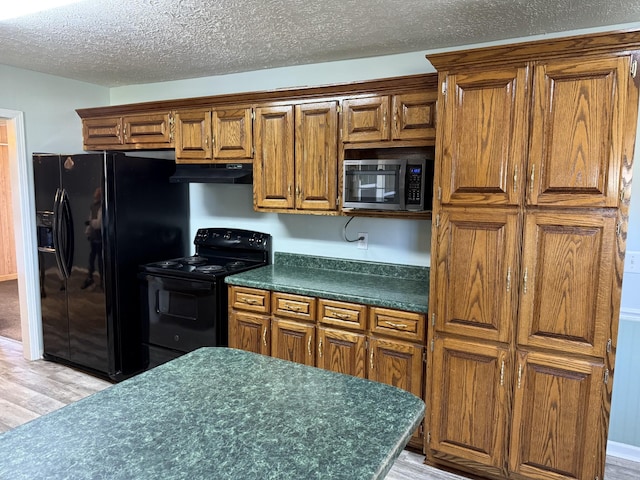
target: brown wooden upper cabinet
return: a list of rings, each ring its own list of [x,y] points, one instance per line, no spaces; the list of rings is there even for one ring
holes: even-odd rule
[[[170,111],[145,114],[89,118],[83,119],[83,128],[84,148],[88,150],[113,148],[119,146],[125,146],[135,149],[168,148],[173,147],[173,116]]]
[[[243,163],[250,162],[253,156],[253,127],[252,122],[253,112],[251,107],[210,108],[177,110],[175,115],[176,135],[175,149],[177,163],[219,163],[234,162]]]
[[[343,114],[342,129],[342,141],[346,143],[357,142],[370,142],[394,140],[424,140],[435,139],[436,92],[423,92],[344,99],[342,103]]]
[[[448,74],[443,85],[446,114],[442,115],[441,148],[442,182],[438,186],[442,204],[461,205],[485,204],[516,205],[524,201],[530,205],[560,205],[582,207],[612,207],[618,204],[622,154],[623,128],[626,111],[625,103],[619,100],[620,92],[626,92],[629,79],[629,59],[622,56],[577,62],[573,60],[554,60],[527,66]],[[532,86],[528,85],[529,69],[532,74]]]
[[[276,211],[337,211],[337,136],[338,101],[328,101],[287,105],[265,105],[256,107],[255,134],[256,152],[254,166],[254,206],[255,210]]]

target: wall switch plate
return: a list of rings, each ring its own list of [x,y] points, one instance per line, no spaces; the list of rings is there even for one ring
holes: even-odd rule
[[[362,233],[358,233],[358,248],[361,249],[368,249],[368,233],[364,232],[360,232]]]
[[[627,251],[625,256],[625,260],[624,271],[628,273],[640,273],[640,251]]]

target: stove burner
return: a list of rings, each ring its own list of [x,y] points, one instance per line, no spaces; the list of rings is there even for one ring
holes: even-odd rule
[[[154,263],[153,265],[156,266],[163,268],[172,268],[181,267],[181,264],[177,261],[170,260],[166,261],[162,261]]]
[[[205,266],[200,266],[195,268],[196,272],[208,274],[213,273],[219,272],[225,269],[223,267],[219,265],[203,265]]]
[[[182,259],[183,262],[189,265],[196,265],[206,263],[207,261],[204,257],[196,255],[192,256],[189,256]]]
[[[225,266],[230,269],[233,269],[242,267],[246,265],[246,262],[242,261],[234,261],[227,263]]]

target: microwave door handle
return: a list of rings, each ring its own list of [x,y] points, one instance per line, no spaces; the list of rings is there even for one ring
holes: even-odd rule
[[[407,161],[402,161],[400,165],[399,176],[399,183],[398,181],[399,187],[398,198],[401,211],[406,209],[406,177]]]

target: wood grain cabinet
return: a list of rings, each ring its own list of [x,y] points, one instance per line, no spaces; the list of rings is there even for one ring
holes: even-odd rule
[[[229,286],[229,345],[234,347],[362,378],[366,378],[398,387],[424,399],[425,323],[425,314],[288,293]],[[421,449],[424,444],[422,426],[416,430],[410,442],[411,446]]]
[[[523,49],[506,46],[429,56],[441,80],[434,204],[433,213],[430,306],[434,326],[429,332],[427,397],[431,400],[425,445],[428,461],[495,478],[540,479],[603,479],[623,266],[639,89],[632,79],[632,50],[640,49],[640,34],[630,35],[614,34],[530,43]],[[598,49],[589,49],[590,41],[600,44]]]
[[[173,125],[174,117],[170,111],[131,115],[89,118],[83,119],[83,137],[85,150],[110,149],[121,147],[126,147],[132,149],[168,148],[173,146]]]
[[[232,162],[245,163],[250,162],[253,156],[253,111],[251,107],[227,107],[223,108],[213,108],[183,109],[177,110],[175,115],[176,135],[176,141],[175,146],[177,163],[223,163]]]
[[[342,141],[346,143],[357,142],[372,142],[396,140],[426,140],[435,138],[436,110],[436,92],[426,91],[411,93],[353,98],[344,99],[342,103],[343,116],[342,123]]]
[[[338,132],[337,128],[337,101],[328,101],[290,105],[265,105],[256,107],[255,135],[256,155],[254,166],[254,208],[261,211],[308,212],[337,212],[337,166],[338,162],[337,145]]]

